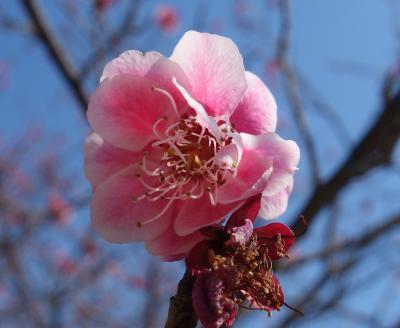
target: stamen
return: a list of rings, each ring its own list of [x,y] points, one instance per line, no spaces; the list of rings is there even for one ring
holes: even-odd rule
[[[200,183],[200,192],[196,195],[195,195],[191,193],[189,197],[191,199],[198,199],[202,197],[204,193],[204,187],[202,183]]]
[[[147,168],[146,161],[147,153],[145,153],[140,163],[140,165],[143,171],[149,176],[159,176],[160,170],[160,168],[157,168],[153,171],[152,171]]]
[[[176,103],[174,99],[171,94],[167,91],[163,89],[152,86],[152,89],[161,93],[168,97],[172,105],[174,111],[178,119],[179,120],[180,120],[180,116],[177,108]]]
[[[210,187],[207,187],[207,191],[210,199],[211,204],[214,206],[216,205],[216,203],[214,195],[213,195]]]
[[[167,120],[167,118],[168,117],[164,116],[163,117],[156,121],[153,126],[152,129],[153,133],[157,138],[161,138],[161,137],[157,131],[157,129],[156,129],[160,122],[161,123],[163,121]]]
[[[137,222],[138,227],[142,227],[143,225],[148,224],[155,221],[163,215],[168,210],[172,203],[175,199],[170,199],[166,205],[160,213],[159,213],[154,217],[150,219],[145,221],[141,221]]]
[[[163,121],[168,120],[165,116],[157,120],[152,127],[154,135],[159,139],[152,143],[152,147],[162,146],[163,151],[157,168],[152,169],[154,164],[153,158],[149,169],[147,159],[147,151],[143,157],[140,164],[143,173],[135,175],[146,190],[143,194],[132,196],[132,201],[137,202],[145,199],[153,202],[162,199],[168,200],[162,211],[152,218],[146,221],[137,223],[138,226],[152,222],[164,215],[174,200],[199,199],[207,192],[211,205],[215,206],[217,201],[218,187],[224,184],[228,176],[237,174],[237,168],[233,165],[218,165],[216,161],[217,153],[221,148],[231,143],[233,138],[229,136],[230,128],[228,124],[218,125],[219,133],[218,137],[207,127],[203,124],[198,123],[198,117],[191,116],[180,119],[174,99],[167,91],[153,86],[153,90],[160,92],[169,98],[179,120],[166,128],[163,133],[157,129]],[[157,177],[153,180],[145,179],[144,174],[150,177]],[[268,266],[267,261],[263,266]]]

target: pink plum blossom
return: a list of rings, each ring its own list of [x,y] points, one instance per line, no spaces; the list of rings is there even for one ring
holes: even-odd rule
[[[94,189],[91,213],[93,226],[108,241],[119,243],[145,241],[149,252],[166,260],[182,259],[192,247],[205,238],[199,229],[222,221],[252,196],[262,193],[261,213],[265,219],[277,218],[286,209],[288,196],[292,190],[293,178],[299,159],[299,149],[295,142],[283,139],[274,133],[277,121],[275,100],[269,90],[257,76],[245,70],[242,57],[231,39],[215,35],[188,31],[179,41],[169,59],[156,52],[143,53],[133,50],[126,51],[106,65],[98,88],[91,98],[88,110],[88,119],[94,132],[88,136],[85,145],[85,172]]]

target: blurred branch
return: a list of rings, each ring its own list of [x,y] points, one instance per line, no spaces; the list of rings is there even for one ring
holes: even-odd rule
[[[313,85],[311,81],[307,79],[304,75],[299,72],[299,70],[296,70],[296,75],[301,85],[302,90],[306,93],[311,105],[318,111],[320,115],[324,117],[329,124],[333,127],[333,131],[343,144],[349,144],[351,141],[351,136],[344,122],[340,116],[323,97],[321,93],[318,91],[317,87]]]
[[[367,246],[375,241],[380,237],[391,230],[400,226],[400,212],[399,214],[389,219],[384,220],[383,224],[372,228],[361,236],[348,240],[343,241],[329,246],[321,251],[303,257],[285,266],[285,269],[289,268],[292,269],[298,265],[302,265],[311,261],[321,259],[325,259],[329,257],[334,254],[344,250],[347,251],[353,251]]]
[[[279,0],[279,10],[281,22],[280,30],[277,43],[277,52],[276,57],[281,67],[284,79],[284,88],[291,105],[295,123],[304,141],[307,150],[306,154],[312,170],[313,184],[320,184],[320,173],[317,155],[314,143],[311,136],[306,118],[304,114],[304,110],[299,92],[298,83],[295,74],[288,58],[290,33],[291,27],[289,0]]]
[[[281,26],[277,49],[277,57],[280,61],[286,82],[286,90],[293,109],[293,113],[300,132],[305,142],[314,180],[317,184],[311,197],[299,214],[296,221],[292,224],[292,228],[297,236],[304,234],[304,222],[300,217],[304,216],[309,226],[323,207],[335,200],[339,193],[353,178],[365,174],[370,170],[381,165],[389,164],[394,147],[400,135],[400,112],[395,109],[400,107],[400,89],[393,95],[393,86],[395,82],[392,77],[388,77],[384,84],[383,97],[385,101],[383,110],[371,128],[350,153],[348,158],[332,177],[328,181],[318,184],[319,178],[316,153],[314,145],[306,123],[294,73],[287,58],[290,32],[290,15],[289,0],[281,0],[279,4],[281,19]]]
[[[176,296],[170,298],[170,303],[167,321],[164,328],[195,328],[197,323],[197,318],[195,314],[193,309],[191,296],[192,296],[192,288],[194,283],[194,279],[189,272],[186,271],[183,277],[179,283],[177,292]]]
[[[135,26],[137,19],[137,15],[139,11],[139,7],[142,1],[143,0],[134,0],[130,2],[130,6],[127,11],[118,29],[107,38],[105,45],[100,47],[94,51],[90,57],[85,61],[81,67],[78,78],[82,80],[86,78],[92,69],[99,63],[100,59],[104,57],[105,54],[109,54],[113,52],[113,51],[128,34],[131,36],[137,31],[137,26]]]
[[[19,315],[26,311],[28,316],[31,323],[35,327],[45,327],[43,320],[38,311],[32,299],[30,298],[29,287],[24,275],[24,272],[18,260],[18,256],[15,252],[15,250],[12,244],[6,241],[2,241],[0,245],[0,252],[7,262],[8,268],[14,281],[14,286],[21,306]]]
[[[321,289],[329,282],[334,278],[338,277],[342,278],[345,272],[349,271],[357,262],[360,258],[354,257],[335,267],[328,269],[317,278],[315,279],[314,283],[308,290],[304,292],[301,298],[296,302],[295,307],[301,309],[305,314],[304,319],[308,317],[309,313],[306,311],[306,307],[316,301],[316,296]],[[325,306],[325,310],[332,306],[332,301],[336,302],[342,295],[344,291],[342,288],[335,288],[334,298],[332,297],[323,305],[318,304],[320,309]],[[283,328],[290,326],[290,324],[300,318],[296,312],[291,312],[279,325],[278,327]]]
[[[48,54],[55,64],[61,75],[67,83],[73,93],[74,97],[78,102],[83,112],[85,112],[87,107],[88,98],[84,90],[84,87],[81,83],[77,73],[67,57],[66,52],[58,41],[57,36],[52,31],[45,17],[41,12],[36,0],[20,0],[30,18],[37,32],[36,35],[46,49]]]
[[[299,218],[292,224],[292,228],[299,237],[304,233],[304,222],[300,219],[300,215],[303,215],[309,226],[322,208],[336,199],[340,191],[354,178],[365,174],[378,166],[390,164],[392,153],[397,142],[400,136],[400,105],[400,89],[395,95],[387,96],[387,100],[383,103],[383,109],[371,128],[351,151],[349,157],[329,180],[316,187],[311,197],[299,214]]]
[[[10,17],[8,17],[3,13],[2,12],[2,8],[0,8],[0,28],[2,29],[30,34],[34,34],[36,33],[36,29],[32,26],[29,24],[22,24],[18,22],[14,19]]]
[[[338,302],[335,307],[336,307],[336,311],[339,315],[341,317],[348,317],[349,321],[350,322],[354,323],[358,323],[364,327],[378,328],[383,327],[380,321],[376,316],[375,313],[370,314],[368,313],[363,313],[363,312],[352,309]]]

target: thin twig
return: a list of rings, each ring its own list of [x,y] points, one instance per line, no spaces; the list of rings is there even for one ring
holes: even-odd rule
[[[103,58],[106,53],[111,53],[120,43],[127,35],[131,36],[136,32],[138,32],[136,24],[138,14],[140,5],[142,0],[135,0],[131,2],[130,6],[127,11],[124,18],[116,31],[109,36],[106,41],[104,46],[100,46],[98,49],[94,50],[87,60],[82,65],[78,76],[80,80],[84,79],[88,76],[90,72],[99,62],[101,58]]]
[[[197,323],[197,318],[194,312],[192,301],[192,290],[194,282],[194,278],[190,273],[186,271],[183,277],[179,283],[177,293],[175,297],[171,297],[167,320],[164,328],[195,328]]]
[[[307,149],[306,153],[312,170],[313,184],[317,186],[320,182],[320,172],[316,150],[312,137],[309,131],[308,123],[304,114],[304,110],[299,92],[298,83],[291,65],[288,58],[289,47],[290,29],[291,27],[289,1],[287,0],[280,0],[279,4],[281,20],[281,25],[277,45],[277,52],[276,57],[278,60],[283,73],[285,90],[291,105],[295,122]]]
[[[357,145],[351,150],[347,159],[330,179],[317,187],[308,201],[305,206],[296,217],[304,216],[309,224],[314,220],[321,209],[328,204],[335,200],[341,190],[347,186],[350,181],[357,177],[365,174],[376,167],[390,164],[391,159],[394,148],[400,136],[400,105],[400,90],[396,95],[383,104],[383,109],[373,125],[361,139]],[[301,237],[302,233],[303,222],[297,219],[291,226],[297,237]]]
[[[51,29],[46,19],[42,13],[38,5],[36,0],[20,0],[30,18],[37,32],[36,35],[42,43],[64,79],[72,91],[83,112],[86,112],[88,100],[87,96],[76,71],[70,62],[66,54],[67,53],[60,44],[56,36]]]

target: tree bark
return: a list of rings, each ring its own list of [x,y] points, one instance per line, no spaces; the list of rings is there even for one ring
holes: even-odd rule
[[[195,328],[197,324],[197,317],[194,311],[192,303],[192,290],[194,282],[194,277],[190,273],[186,271],[183,277],[179,283],[177,290],[177,294],[173,297],[171,297],[170,302],[167,321],[164,328]]]

